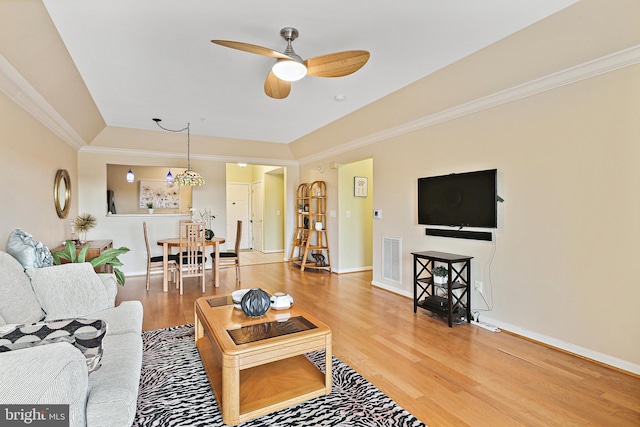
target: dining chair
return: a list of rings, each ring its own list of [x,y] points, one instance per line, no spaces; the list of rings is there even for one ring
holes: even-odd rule
[[[205,292],[205,275],[206,269],[205,267],[207,259],[202,255],[205,248],[205,238],[204,223],[189,222],[181,224],[179,243],[180,254],[178,258],[179,291],[181,296],[183,292],[184,278],[189,277],[200,277],[201,282],[202,292]]]
[[[146,289],[148,292],[150,285],[150,274],[152,269],[158,269],[163,270],[163,256],[151,256],[150,248],[147,229],[146,222],[143,222],[143,227],[147,258],[146,281]],[[177,267],[178,259],[177,255],[169,255],[167,263],[170,274],[169,279],[177,284]]]
[[[242,221],[238,219],[237,224],[237,229],[236,234],[234,251],[227,251],[219,253],[219,267],[224,268],[235,267],[236,271],[236,283],[240,284],[241,280],[240,271],[239,253],[241,239],[242,235]],[[211,255],[215,261],[215,251]]]

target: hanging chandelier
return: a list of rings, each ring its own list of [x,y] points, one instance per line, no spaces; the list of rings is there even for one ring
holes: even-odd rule
[[[180,132],[187,131],[188,141],[188,150],[187,155],[188,165],[186,170],[182,172],[177,174],[173,177],[173,181],[179,185],[186,186],[201,186],[205,185],[205,180],[200,174],[190,168],[190,124],[188,123],[186,128],[178,130],[174,130],[163,127],[160,123],[161,119],[153,118],[152,120],[162,129],[166,131],[175,132]]]

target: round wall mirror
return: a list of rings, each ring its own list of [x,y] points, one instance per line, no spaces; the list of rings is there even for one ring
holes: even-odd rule
[[[69,174],[67,170],[62,169],[57,171],[54,184],[54,199],[57,215],[61,218],[66,218],[70,209],[71,193],[71,182]]]

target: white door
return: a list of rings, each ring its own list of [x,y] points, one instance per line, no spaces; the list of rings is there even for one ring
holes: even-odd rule
[[[228,250],[232,250],[235,245],[235,239],[238,219],[242,221],[242,233],[240,245],[240,249],[247,249],[251,248],[250,243],[250,236],[251,232],[249,203],[250,185],[247,183],[241,183],[235,184],[231,183],[227,184],[226,195],[226,209],[227,217],[226,234],[225,238]]]
[[[262,252],[264,248],[263,247],[263,181],[258,181],[253,183],[252,194],[252,204],[251,202],[253,225],[253,249]]]

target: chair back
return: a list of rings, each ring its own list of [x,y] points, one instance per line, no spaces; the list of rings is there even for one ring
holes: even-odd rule
[[[180,250],[179,263],[184,276],[198,274],[204,270],[204,259],[205,240],[204,223],[189,222],[181,224],[181,230],[179,240]]]
[[[147,255],[147,259],[150,259],[150,248],[148,238],[148,234],[147,229],[146,222],[143,222],[143,227],[145,243]]]
[[[242,235],[242,221],[238,219],[237,223],[237,227],[235,243],[235,247],[234,251],[236,255],[237,256],[238,256],[240,248],[241,239]]]

